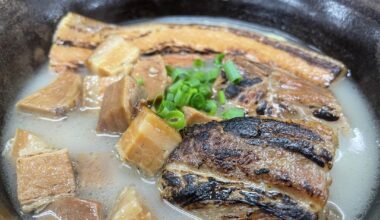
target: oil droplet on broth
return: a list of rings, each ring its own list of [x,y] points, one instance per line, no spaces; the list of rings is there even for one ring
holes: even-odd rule
[[[3,130],[2,145],[9,149],[9,141],[14,135],[16,127],[34,132],[47,142],[59,148],[68,148],[70,155],[79,174],[77,194],[79,198],[96,200],[102,203],[106,212],[110,211],[119,192],[127,185],[134,185],[141,194],[147,205],[159,219],[193,219],[196,218],[161,200],[155,181],[142,177],[139,171],[119,160],[113,147],[118,140],[119,135],[97,135],[95,131],[98,115],[98,111],[94,110],[82,111],[78,110],[69,114],[64,120],[55,122],[40,119],[34,116],[15,112],[13,104],[7,114],[7,121]],[[362,218],[362,214],[374,194],[373,190],[376,186],[376,180],[379,174],[377,163],[379,154],[377,141],[376,130],[372,114],[367,104],[354,85],[348,79],[344,79],[332,86],[332,90],[340,102],[346,115],[350,122],[352,129],[349,136],[345,135],[340,135],[340,144],[331,174],[333,181],[330,191],[329,201],[326,211],[327,215],[348,220]],[[293,37],[276,30],[243,22],[220,18],[198,17],[167,17],[158,19],[149,20],[144,22],[191,23],[225,25],[260,32],[277,39],[288,40],[312,48]],[[55,76],[45,65],[40,69],[38,73],[26,83],[24,88],[17,97],[16,101],[28,95],[52,81]],[[11,197],[13,203],[17,208],[16,177],[13,161],[4,153],[5,159],[1,165],[5,175],[6,188]],[[31,219],[31,215],[23,215],[23,219]],[[83,166],[86,161],[92,166]],[[354,99],[356,104],[351,104]],[[355,202],[350,201],[355,197]]]

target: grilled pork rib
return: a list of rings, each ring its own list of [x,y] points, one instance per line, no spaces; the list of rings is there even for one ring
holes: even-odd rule
[[[226,97],[230,100],[232,104],[245,108],[249,116],[257,116],[261,115],[284,119],[301,119],[307,121],[315,121],[320,122],[335,128],[347,128],[348,124],[336,99],[329,89],[320,87],[301,78],[292,75],[280,69],[256,62],[243,55],[228,55],[226,59],[233,60],[243,77],[243,80],[237,84],[231,84],[227,79],[225,74],[221,74],[214,85],[215,91],[224,90]]]
[[[259,217],[265,217],[277,219],[318,219],[318,213],[324,206],[328,197],[328,188],[331,183],[328,173],[331,167],[337,145],[337,137],[332,130],[318,123],[303,123],[249,117],[245,118],[237,118],[221,122],[211,122],[206,124],[193,126],[186,128],[182,131],[183,141],[171,155],[161,177],[160,182],[162,190],[162,197],[172,203],[190,211],[205,219],[255,219]]]

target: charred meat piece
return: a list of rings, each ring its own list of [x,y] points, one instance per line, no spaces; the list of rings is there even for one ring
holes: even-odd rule
[[[80,75],[72,72],[66,72],[59,75],[56,80],[51,83],[47,86],[37,91],[31,95],[19,101],[16,105],[17,109],[21,111],[29,113],[36,114],[40,116],[51,118],[55,118],[65,116],[67,112],[77,107],[80,102],[82,85],[82,80]]]
[[[125,131],[128,127],[137,111],[138,104],[140,103],[141,99],[145,97],[145,93],[141,87],[137,85],[136,81],[130,76],[124,76],[122,79],[110,85],[106,90],[104,95],[100,113],[97,126],[97,131],[105,133],[121,133]]]
[[[296,77],[289,73],[251,60],[245,56],[241,55],[228,55],[227,59],[233,60],[244,78],[237,84],[232,84],[228,82],[224,74],[217,79],[214,86],[216,90],[223,89],[227,98],[234,104],[245,108],[250,116],[256,116],[260,115],[286,119],[301,119],[307,121],[315,121],[323,123],[333,127],[343,128],[348,126],[346,119],[343,115],[342,110],[333,94],[326,88],[321,87],[311,83],[301,78]]]
[[[148,101],[153,100],[158,96],[163,95],[167,86],[171,83],[171,78],[167,74],[165,66],[164,61],[160,55],[154,55],[156,56],[144,57],[140,58],[134,67],[131,76],[136,80],[141,82],[142,86],[146,93]]]
[[[163,198],[174,204],[191,211],[202,217],[209,215],[211,210],[216,210],[217,219],[245,219],[250,216],[267,215],[281,219],[317,219],[317,214],[324,206],[328,197],[328,188],[331,183],[328,172],[331,168],[337,144],[337,137],[331,129],[318,123],[300,123],[293,121],[282,121],[271,119],[249,118],[237,118],[226,121],[191,126],[182,130],[183,142],[171,153],[160,180]]]
[[[338,61],[315,52],[284,41],[280,41],[251,32],[224,27],[200,25],[161,24],[139,25],[124,27],[110,25],[77,15],[69,12],[61,21],[56,32],[53,40],[54,44],[50,52],[51,67],[58,72],[64,69],[78,67],[92,54],[87,51],[92,50],[109,36],[114,35],[119,35],[140,49],[143,54],[182,53],[188,53],[211,54],[223,52],[227,53],[235,51],[254,57],[257,61],[278,67],[293,73],[298,76],[321,86],[327,86],[337,77],[347,72],[346,66]],[[69,53],[62,53],[63,50]]]

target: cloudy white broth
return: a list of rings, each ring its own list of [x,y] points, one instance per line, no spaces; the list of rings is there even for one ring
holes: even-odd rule
[[[33,132],[50,144],[59,148],[67,148],[77,175],[77,194],[79,198],[99,201],[103,206],[105,213],[109,213],[120,191],[127,185],[134,185],[146,204],[158,219],[195,219],[195,217],[177,208],[162,200],[155,179],[147,179],[142,177],[137,169],[121,162],[114,147],[120,136],[115,135],[98,135],[95,130],[98,118],[99,110],[92,110],[78,109],[68,114],[64,119],[56,120],[42,119],[33,115],[17,112],[14,106],[15,102],[29,95],[53,81],[56,76],[45,63],[26,83],[23,88],[16,97],[6,116],[7,120],[2,132],[2,144],[5,148],[3,154],[2,167],[7,190],[15,207],[19,207],[17,199],[15,164],[8,154],[16,129],[18,128]],[[379,141],[374,118],[365,100],[348,77],[338,80],[332,84],[331,89],[341,105],[350,125],[350,131],[339,134],[339,146],[337,150],[333,167],[330,173],[333,181],[330,188],[328,207],[332,207],[343,219],[361,219],[374,195],[379,175],[378,163],[379,159]],[[200,23],[204,24],[227,25],[262,33],[277,39],[289,40],[305,46],[302,42],[286,34],[268,28],[233,20],[204,17],[166,17],[158,19],[139,21],[137,22]],[[37,216],[23,214],[19,211],[23,218],[32,219]]]

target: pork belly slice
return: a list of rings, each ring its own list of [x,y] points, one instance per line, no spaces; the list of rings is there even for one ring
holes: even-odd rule
[[[65,116],[68,112],[76,108],[80,102],[81,97],[82,81],[81,76],[73,72],[66,72],[61,74],[51,83],[45,87],[37,91],[31,95],[17,102],[16,106],[19,111],[25,112],[48,118],[57,118]]]
[[[214,58],[215,56],[215,54],[206,54],[186,53],[175,53],[172,51],[167,52],[169,53],[163,53],[162,56],[166,65],[176,67],[191,67],[193,64],[194,60],[198,59],[205,60],[210,60]]]
[[[41,214],[38,215],[37,220],[53,220],[57,219],[62,220],[100,220],[104,219],[103,215],[104,216],[101,204],[95,201],[87,200],[86,200],[73,197],[69,198],[64,198],[53,202],[46,207]]]
[[[128,219],[139,220],[151,220],[156,219],[145,205],[142,199],[134,187],[130,186],[125,187],[118,197],[115,203],[109,218],[109,220],[124,220]]]
[[[171,82],[171,78],[167,74],[164,61],[160,55],[154,55],[156,56],[142,57],[139,59],[133,69],[131,76],[136,80],[141,81],[142,87],[145,91],[147,96],[147,100],[150,101],[154,100],[157,97],[164,94],[166,88]]]
[[[87,59],[86,64],[87,67],[91,72],[100,76],[112,76],[120,74],[124,74],[125,75],[130,73],[132,69],[134,64],[137,60],[140,54],[140,49],[132,44],[125,41],[122,37],[118,36],[110,36],[103,42],[98,46],[91,56]]]
[[[63,149],[26,157],[19,157],[16,162],[17,180],[17,188],[18,198],[21,208],[24,212],[39,211],[48,204],[53,201],[60,198],[74,196],[75,188],[75,184],[74,173],[67,149]]]
[[[97,127],[97,131],[103,133],[121,133],[125,131],[128,127],[137,111],[137,108],[142,98],[145,98],[145,94],[144,90],[140,87],[132,77],[128,76],[124,76],[122,79],[110,85],[106,90],[103,99],[99,116]]]
[[[181,136],[175,129],[171,127],[162,119],[149,109],[146,107],[142,107],[136,118],[132,122],[130,126],[120,139],[116,145],[119,154],[122,159],[138,167],[148,176],[154,176],[161,169],[169,155],[181,141]]]
[[[54,45],[49,55],[52,68],[60,70],[68,67],[79,66],[89,57],[79,50],[91,50],[105,40],[108,36],[115,35],[119,35],[140,49],[143,54],[176,53],[184,52],[189,53],[211,54],[223,52],[227,53],[229,52],[238,51],[256,58],[260,62],[281,68],[321,86],[328,86],[335,78],[347,72],[345,65],[338,61],[318,53],[285,41],[280,41],[252,32],[219,26],[171,24],[152,24],[136,25],[123,27],[110,25],[77,15],[69,12],[61,21],[58,27],[53,40],[54,44],[60,46],[64,45],[68,49],[72,49],[74,53],[82,55],[79,60],[67,59],[57,52],[60,52]]]
[[[89,75],[84,77],[83,81],[82,100],[82,107],[84,107],[87,109],[100,109],[106,88],[112,84],[113,83],[120,80],[123,77],[119,75],[117,76],[102,77],[95,75]]]
[[[240,72],[243,76],[243,80],[237,85],[229,83],[224,74],[221,74],[214,84],[216,90],[224,90],[227,98],[232,103],[241,107],[245,108],[249,116],[256,116],[261,115],[284,119],[296,119],[319,122],[335,128],[347,128],[348,124],[346,119],[338,102],[329,89],[317,86],[301,78],[293,76],[292,74],[270,66],[253,61],[247,57],[242,55],[227,55],[226,60],[233,60]]]
[[[13,139],[13,143],[11,149],[11,156],[15,159],[19,157],[29,156],[42,153],[50,152],[54,150],[54,148],[48,144],[34,133],[21,129],[17,129],[15,135]]]
[[[181,133],[183,140],[170,156],[160,179],[162,197],[172,203],[195,213],[203,217],[213,212],[209,210],[225,210],[214,214],[223,215],[215,219],[234,219],[237,215],[239,219],[247,219],[243,217],[266,215],[282,219],[316,219],[318,212],[322,210],[328,198],[328,188],[331,182],[328,172],[331,168],[337,145],[337,138],[333,130],[319,123],[301,123],[297,121],[285,121],[249,117],[245,118],[237,118],[226,121],[196,125],[183,129]]]

